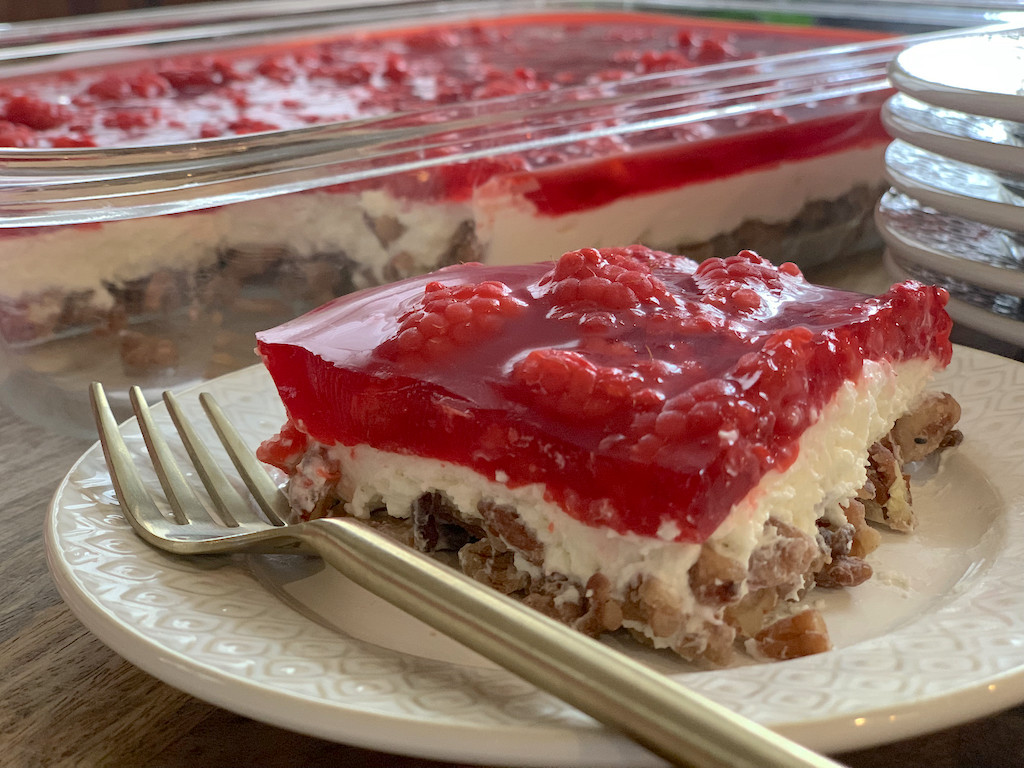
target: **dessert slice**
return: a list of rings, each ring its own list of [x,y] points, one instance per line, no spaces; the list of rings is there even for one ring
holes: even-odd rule
[[[753,652],[782,659],[828,649],[828,633],[818,612],[791,607],[818,580],[826,586],[852,586],[871,575],[862,557],[878,537],[865,523],[869,448],[891,438],[895,422],[913,409],[932,373],[948,364],[951,352],[944,291],[908,281],[875,298],[810,285],[792,263],[775,267],[751,251],[700,263],[640,246],[567,252],[557,262],[496,268],[467,264],[348,296],[258,336],[258,349],[287,407],[288,422],[258,453],[288,474],[288,493],[297,518],[352,514],[378,523],[423,551],[453,551],[465,572],[593,635],[625,628],[649,644],[714,664],[728,663],[737,639],[750,639]],[[946,417],[934,430],[945,440],[953,422]],[[904,424],[905,439],[924,426]]]

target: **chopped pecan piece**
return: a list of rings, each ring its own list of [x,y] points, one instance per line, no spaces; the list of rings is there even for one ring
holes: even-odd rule
[[[724,615],[727,623],[736,628],[741,636],[750,637],[757,633],[765,624],[765,616],[774,611],[780,601],[777,589],[760,589],[748,593],[736,604],[727,608]]]
[[[526,589],[529,585],[529,576],[515,568],[513,553],[509,552],[495,552],[488,539],[483,539],[463,546],[458,553],[459,564],[465,574],[505,594],[511,594]]]
[[[829,522],[823,518],[817,521],[818,531],[826,550],[832,558],[849,554],[852,548],[855,531],[854,526],[848,522],[839,526]]]
[[[590,635],[595,636],[621,628],[623,618],[622,607],[619,602],[611,597],[611,584],[605,575],[599,572],[592,575],[587,583],[583,603],[584,611],[573,624],[578,629]]]
[[[815,539],[791,525],[772,518],[766,523],[766,527],[774,528],[777,534],[774,544],[754,551],[750,558],[748,584],[751,590],[779,587],[799,587],[796,583],[803,575],[812,573],[817,570],[824,561],[825,555]]]
[[[459,520],[457,510],[443,494],[433,491],[421,495],[413,502],[412,511],[413,534],[416,548],[423,552],[446,551],[457,551],[469,542],[483,537],[483,531],[477,527],[469,525]]]
[[[516,550],[534,565],[542,565],[544,557],[543,546],[521,520],[514,508],[487,500],[479,502],[478,511],[483,521],[482,525],[489,537],[499,541],[492,541],[496,549],[506,547]]]
[[[961,407],[954,397],[947,393],[932,392],[925,395],[915,406],[912,411],[898,419],[891,432],[891,440],[900,448],[902,460],[907,463],[919,461],[939,449],[958,444],[962,436],[954,427],[961,417]]]
[[[531,582],[528,593],[523,599],[524,603],[591,636],[596,637],[607,631],[612,631],[621,627],[621,611],[616,611],[617,603],[609,599],[610,583],[600,574],[595,574],[588,583],[604,580],[604,587],[598,584],[601,597],[597,597],[592,590],[581,590],[576,583],[563,576],[555,574]]]
[[[824,566],[815,576],[815,581],[818,586],[829,588],[851,587],[859,585],[870,578],[873,572],[871,566],[861,558],[848,555],[834,555],[831,561]]]
[[[682,625],[681,607],[661,581],[652,577],[643,577],[629,589],[623,608],[623,618],[645,622],[651,629],[652,634],[656,637],[670,637],[678,632]]]
[[[908,476],[902,472],[901,448],[886,439],[871,445],[868,456],[868,480],[874,492],[873,498],[861,498],[867,519],[885,525],[894,530],[910,532],[916,528],[917,520],[913,510]]]
[[[705,605],[718,606],[732,603],[740,598],[740,586],[746,574],[746,569],[737,561],[719,553],[710,546],[704,545],[696,562],[688,571],[690,586],[698,602]]]
[[[779,620],[757,633],[753,639],[753,647],[758,654],[771,659],[784,660],[825,652],[832,648],[825,622],[819,610],[809,609]]]
[[[705,623],[700,633],[686,635],[672,647],[674,651],[684,658],[691,661],[698,661],[716,667],[723,667],[729,664],[734,658],[734,644],[736,633],[734,628],[726,624],[717,624]]]
[[[867,523],[865,505],[859,500],[853,499],[843,508],[848,521],[854,529],[854,534],[848,554],[857,557],[862,558],[877,549],[881,541],[881,534]]]

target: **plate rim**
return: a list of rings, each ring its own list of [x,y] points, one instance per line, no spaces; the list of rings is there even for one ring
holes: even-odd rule
[[[1024,98],[994,91],[986,91],[961,87],[923,76],[912,66],[908,66],[908,59],[912,59],[934,49],[963,48],[985,39],[1017,37],[1021,41],[1022,30],[1018,28],[922,42],[902,51],[893,59],[888,75],[896,88],[922,101],[942,107],[1009,121],[1024,122]],[[1019,46],[1024,52],[1024,39]]]
[[[894,111],[893,104],[898,105],[905,94],[897,93],[889,98],[883,105],[881,112],[883,125],[891,136],[930,152],[994,171],[1017,175],[1024,175],[1024,147],[979,140],[940,131],[916,122]]]
[[[891,226],[891,217],[885,204],[888,195],[884,195],[876,207],[875,219],[880,235],[888,248],[900,254],[905,260],[993,292],[1024,297],[1024,271],[983,262],[969,260],[948,252],[929,247],[924,243],[909,240]],[[940,217],[953,215],[943,211],[937,211],[928,214]],[[901,193],[913,202],[917,202],[910,194]]]
[[[983,198],[961,192],[951,187],[938,186],[915,174],[915,164],[911,163],[909,167],[895,165],[892,161],[894,154],[901,150],[924,154],[944,163],[991,177],[996,175],[991,170],[950,158],[944,158],[900,139],[895,139],[886,150],[885,172],[890,183],[908,196],[941,212],[977,221],[997,228],[1024,233],[1024,206],[1010,201]],[[993,179],[993,184],[1000,183]]]

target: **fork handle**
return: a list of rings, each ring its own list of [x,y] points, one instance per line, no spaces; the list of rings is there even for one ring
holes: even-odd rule
[[[517,675],[619,731],[676,765],[698,768],[765,768],[836,767],[840,764],[811,751],[739,715],[614,650],[443,565],[351,519],[327,518],[304,524],[302,538],[339,572],[364,588]]]

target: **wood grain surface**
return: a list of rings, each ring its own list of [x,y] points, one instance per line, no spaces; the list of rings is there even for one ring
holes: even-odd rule
[[[268,768],[343,766],[350,768],[411,768],[443,765],[426,760],[383,754],[298,735],[233,714],[174,689],[121,659],[88,632],[63,604],[49,576],[44,552],[43,528],[49,502],[57,484],[90,443],[47,433],[24,421],[0,403],[0,767],[33,768],[40,766],[87,766],[184,768],[230,766],[262,766]],[[836,756],[852,768],[1018,768],[1024,765],[1024,705],[976,722],[894,744]],[[820,271],[810,277],[847,287],[873,289],[883,278],[874,260],[863,260]],[[1024,360],[1021,351],[959,330],[957,340]]]

